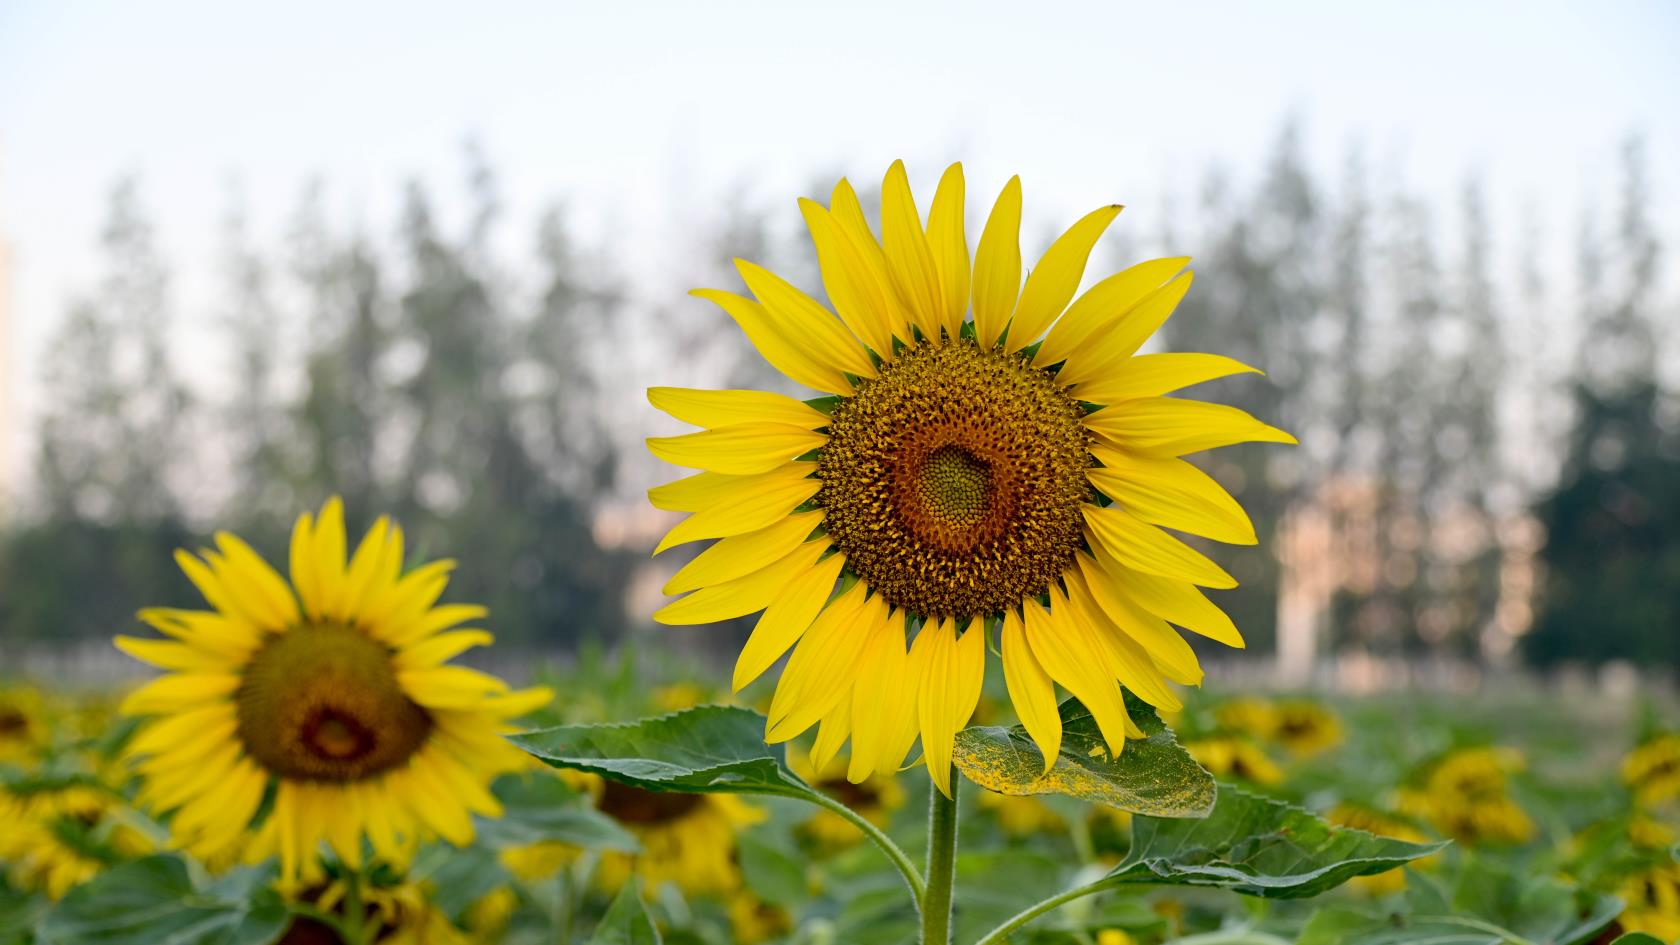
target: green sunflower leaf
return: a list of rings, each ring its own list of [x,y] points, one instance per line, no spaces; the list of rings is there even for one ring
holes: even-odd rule
[[[541,774],[530,776],[509,775],[499,778],[491,788],[503,807],[502,817],[482,819],[478,825],[479,835],[488,846],[499,848],[545,842],[562,842],[584,848],[635,852],[640,846],[634,835],[594,807],[587,795],[574,790],[552,775]]]
[[[1216,790],[1212,777],[1179,745],[1153,708],[1126,692],[1126,710],[1146,737],[1128,740],[1118,757],[1110,757],[1094,717],[1075,698],[1060,704],[1063,734],[1059,755],[1047,774],[1042,753],[1024,727],[974,726],[957,733],[953,762],[970,780],[993,792],[1009,795],[1061,794],[1128,811],[1160,817],[1203,817],[1213,808]]]
[[[640,896],[639,883],[633,879],[624,885],[588,941],[588,945],[662,945],[661,935],[648,914]]]
[[[35,926],[39,916],[46,909],[46,901],[40,896],[18,891],[0,879],[0,945],[16,945],[30,941],[30,932]]]
[[[1440,850],[1445,844],[1416,844],[1333,825],[1300,808],[1221,784],[1216,803],[1207,818],[1194,820],[1135,817],[1132,824],[1133,844],[1124,861],[1099,882],[1106,887],[1137,884],[1217,887],[1264,898],[1303,898],[1317,895],[1354,877],[1384,872]]]
[[[267,945],[280,937],[291,920],[283,901],[268,885],[273,869],[253,868],[237,870],[209,884],[195,884],[185,862],[177,856],[156,855],[121,865],[72,890],[44,916],[38,930],[39,945],[114,945],[138,942],[166,942],[175,945]]]
[[[659,717],[627,723],[558,726],[510,736],[516,745],[550,766],[591,772],[613,780],[651,790],[693,793],[734,793],[813,798],[817,792],[787,768],[782,747],[764,744],[765,717],[742,707],[702,706]]]
[[[1609,945],[1666,945],[1655,937],[1647,933],[1641,932],[1634,932],[1621,935],[1612,941]]]
[[[1529,942],[1538,945],[1585,945],[1596,940],[1623,909],[1617,898],[1583,889],[1558,878],[1514,871],[1510,867],[1469,855],[1447,879],[1409,872],[1404,902],[1389,910],[1348,907],[1321,910],[1303,928],[1298,945],[1506,945],[1511,942]],[[1626,945],[1642,945],[1637,938]]]

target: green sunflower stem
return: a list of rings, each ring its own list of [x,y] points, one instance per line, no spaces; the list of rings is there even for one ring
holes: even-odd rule
[[[1002,945],[1010,934],[1040,915],[1051,911],[1071,901],[1100,892],[1107,888],[1098,883],[1094,883],[1063,892],[1026,909],[1011,918],[979,940],[975,945]]]
[[[953,794],[948,798],[934,786],[930,790],[929,827],[927,854],[927,876],[926,893],[921,902],[922,932],[922,945],[949,945],[951,932],[952,892],[957,841],[956,832],[957,807],[956,790],[959,780],[954,766],[949,779]]]
[[[361,869],[348,870],[345,874],[346,890],[344,904],[344,920],[341,927],[341,932],[346,940],[346,945],[365,945],[368,941],[366,905],[362,895],[362,880]]]
[[[922,877],[906,853],[877,826],[839,801],[819,792],[809,799],[815,803],[837,814],[860,829],[888,858],[899,871],[909,887],[918,908],[922,905],[925,895],[925,885]]]

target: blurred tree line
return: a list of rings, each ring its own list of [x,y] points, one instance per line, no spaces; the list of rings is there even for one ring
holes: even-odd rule
[[[1226,381],[1207,393],[1297,432],[1301,448],[1239,447],[1203,461],[1251,510],[1261,544],[1219,553],[1243,586],[1219,594],[1259,653],[1303,631],[1323,650],[1553,662],[1623,658],[1680,666],[1680,404],[1672,362],[1676,300],[1665,298],[1643,149],[1635,138],[1622,147],[1612,215],[1583,212],[1574,232],[1574,273],[1547,262],[1539,207],[1496,227],[1485,182],[1472,178],[1444,208],[1377,174],[1356,147],[1332,180],[1319,179],[1290,125],[1257,176],[1210,169],[1191,198],[1165,208],[1158,234],[1115,228],[1113,263],[1126,266],[1144,254],[1195,252],[1198,284],[1166,329],[1167,348],[1218,351],[1267,369],[1268,377]],[[9,636],[44,640],[105,635],[128,624],[138,603],[192,600],[167,551],[196,543],[205,520],[237,530],[278,556],[293,515],[336,491],[359,516],[389,510],[404,524],[416,554],[462,556],[456,595],[489,604],[503,639],[555,647],[617,635],[645,618],[624,605],[650,535],[603,543],[600,516],[660,476],[613,405],[640,401],[642,379],[622,367],[631,352],[661,362],[657,383],[762,387],[781,383],[721,317],[698,302],[637,298],[602,252],[580,246],[562,211],[544,216],[527,259],[499,256],[500,203],[491,169],[469,151],[470,211],[463,226],[444,229],[425,189],[410,185],[394,242],[329,225],[320,187],[304,194],[281,254],[263,250],[237,211],[223,235],[222,340],[234,359],[234,385],[212,397],[192,393],[180,363],[200,353],[179,343],[165,267],[132,182],[116,187],[102,239],[106,276],[68,311],[41,371],[45,395],[33,508],[0,538],[0,625]],[[818,277],[792,204],[764,208],[743,191],[701,233],[699,282],[730,286],[728,255],[763,260],[813,290]],[[305,325],[299,355],[287,358],[282,325]],[[221,465],[204,460],[210,442],[231,453]]]
[[[502,639],[569,646],[582,637],[613,638],[626,624],[623,593],[636,553],[600,546],[593,533],[595,507],[617,480],[618,450],[603,428],[606,370],[595,353],[622,313],[626,298],[612,271],[571,240],[559,209],[544,215],[535,235],[535,292],[520,292],[492,248],[501,207],[490,168],[469,151],[470,208],[460,233],[441,229],[431,198],[417,185],[408,187],[394,246],[330,226],[319,185],[305,192],[279,257],[261,253],[242,213],[231,213],[223,235],[221,339],[234,358],[233,387],[214,403],[190,395],[179,364],[205,352],[184,342],[167,297],[168,275],[132,180],[115,187],[102,237],[105,278],[71,308],[41,367],[47,403],[40,425],[35,487],[39,507],[19,517],[0,545],[0,621],[8,638],[54,640],[102,636],[130,626],[137,606],[194,601],[169,552],[205,542],[201,522],[235,531],[281,563],[293,518],[333,494],[343,495],[352,530],[366,529],[372,515],[390,513],[402,524],[412,558],[461,557],[450,595],[488,605]],[[300,357],[286,358],[285,325],[303,325]]]

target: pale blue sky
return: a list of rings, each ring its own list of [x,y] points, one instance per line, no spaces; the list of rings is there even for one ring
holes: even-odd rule
[[[1470,171],[1492,179],[1496,212],[1532,198],[1565,230],[1583,193],[1612,171],[1615,141],[1631,128],[1647,133],[1665,231],[1680,234],[1680,4],[1669,2],[1519,3],[975,4],[857,3],[289,3],[264,6],[204,2],[70,3],[0,2],[0,231],[15,249],[14,311],[25,409],[31,406],[28,365],[90,264],[107,185],[122,171],[138,171],[173,262],[184,320],[202,332],[213,305],[212,252],[231,177],[237,174],[262,230],[277,232],[307,179],[318,173],[331,183],[335,212],[385,234],[404,178],[456,186],[462,139],[479,137],[500,171],[520,245],[537,206],[563,195],[643,273],[680,266],[682,232],[708,216],[708,203],[745,180],[767,197],[791,194],[821,169],[874,178],[894,156],[911,160],[914,181],[927,188],[947,158],[963,157],[975,198],[988,201],[1011,172],[1024,176],[1031,215],[1053,221],[1111,199],[1129,204],[1128,221],[1150,233],[1163,187],[1191,185],[1211,158],[1242,172],[1254,168],[1287,113],[1305,117],[1312,156],[1332,167],[1347,140],[1362,138],[1379,167],[1397,166],[1422,191],[1448,195]],[[682,288],[650,278],[643,290],[656,295]]]

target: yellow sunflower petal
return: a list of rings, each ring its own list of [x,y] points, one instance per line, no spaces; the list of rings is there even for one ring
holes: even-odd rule
[[[1028,644],[1021,617],[1011,608],[1005,612],[1001,637],[1001,653],[1007,690],[1021,723],[1039,747],[1044,759],[1044,773],[1048,773],[1058,757],[1062,736],[1062,727],[1052,679],[1039,662]],[[1028,606],[1037,607],[1036,602],[1029,602]]]
[[[861,378],[874,377],[875,369],[863,346],[836,316],[818,302],[769,270],[748,261],[737,259],[736,266],[747,286],[782,330],[805,350],[814,353],[827,367]],[[848,387],[834,392],[849,392]]]
[[[1096,339],[1114,332],[1128,332],[1133,317],[1131,312],[1140,302],[1179,273],[1188,262],[1189,257],[1174,257],[1143,262],[1102,280],[1076,299],[1047,333],[1044,342],[1034,357],[1036,364],[1051,365],[1068,360]]]
[[[807,540],[822,521],[822,512],[814,510],[789,516],[757,531],[721,539],[680,569],[663,587],[665,595],[677,595],[706,586],[738,578],[767,566]]]
[[[865,254],[855,246],[828,209],[813,201],[801,197],[799,205],[813,239],[825,289],[840,318],[870,349],[883,358],[891,356],[896,307],[887,297],[891,290],[878,283],[866,260]]]
[[[396,674],[399,683],[412,701],[423,707],[445,709],[469,708],[475,706],[488,696],[503,694],[509,690],[507,684],[499,678],[467,667],[446,665],[415,669],[399,669]]]
[[[288,583],[243,540],[228,532],[217,532],[214,539],[227,565],[226,570],[235,576],[241,588],[262,601],[264,611],[274,626],[283,626],[298,622],[300,614],[297,602]]]
[[[1225,356],[1193,352],[1168,352],[1132,356],[1111,372],[1080,383],[1072,392],[1077,399],[1092,403],[1109,404],[1124,400],[1149,397],[1158,397],[1193,385],[1242,373],[1264,373],[1257,369]]]
[[[166,670],[174,670],[192,673],[214,673],[237,670],[238,663],[223,655],[178,642],[122,636],[114,638],[114,645],[125,653],[141,661]]]
[[[655,555],[682,543],[709,538],[722,538],[758,530],[786,517],[797,507],[816,495],[822,482],[808,475],[815,463],[796,463],[767,475],[750,494],[736,494],[729,500],[698,511],[672,528],[656,547]]]
[[[982,232],[974,260],[972,293],[976,336],[982,348],[989,349],[997,344],[1015,311],[1021,287],[1021,256],[1019,242],[1022,197],[1020,177],[1012,177],[996,201]]]
[[[810,755],[813,772],[823,772],[832,763],[850,735],[852,697],[849,691],[820,722],[817,736],[813,744]]]
[[[865,600],[849,621],[831,620],[826,612],[815,621],[796,646],[773,696],[767,725],[766,740],[771,743],[783,742],[797,736],[819,721],[850,691],[856,679],[857,665],[873,629],[889,619],[888,609],[883,599],[876,595]]]
[[[1032,344],[1061,314],[1077,291],[1089,256],[1097,240],[1122,209],[1119,205],[1111,205],[1087,214],[1053,242],[1031,271],[1024,286],[1007,334],[1006,350],[1015,351]]]
[[[1155,575],[1124,567],[1102,549],[1097,549],[1105,571],[1125,594],[1150,612],[1183,628],[1236,648],[1245,648],[1245,642],[1229,616],[1189,582]]]
[[[164,676],[144,685],[127,696],[120,707],[123,714],[162,714],[200,707],[205,703],[225,699],[238,689],[242,677],[231,673],[177,673]]]
[[[750,475],[773,471],[800,455],[821,447],[829,440],[826,435],[787,424],[756,422],[735,425],[671,437],[652,437],[645,442],[655,456],[669,463],[729,475]]]
[[[1088,537],[1093,545],[1100,544],[1111,557],[1130,568],[1152,574],[1183,580],[1206,587],[1225,588],[1235,587],[1237,582],[1208,558],[1154,526],[1148,524],[1117,507],[1101,508],[1086,506],[1083,510]]]
[[[899,295],[909,305],[912,321],[926,339],[938,340],[944,313],[939,277],[908,182],[903,161],[896,161],[890,166],[883,183],[881,212],[883,243],[890,273]]]
[[[1182,702],[1166,684],[1162,674],[1146,650],[1119,627],[1097,603],[1079,571],[1075,569],[1066,574],[1067,591],[1064,599],[1071,616],[1109,665],[1110,672],[1123,686],[1150,704],[1166,711],[1176,711],[1182,708]]]
[[[1226,405],[1164,397],[1134,399],[1107,406],[1087,416],[1085,426],[1103,439],[1127,451],[1147,456],[1179,456],[1204,450],[1246,442],[1272,442],[1295,444],[1297,439],[1286,432],[1263,423],[1240,409]]]
[[[984,675],[985,623],[983,618],[974,618],[960,640],[956,638],[954,622],[948,620],[932,627],[925,627],[915,642],[915,649],[927,648],[920,664],[924,672],[918,702],[918,719],[926,766],[937,788],[948,797],[953,796],[950,776],[955,734],[969,721],[978,705]]]
[[[490,645],[493,641],[493,635],[486,631],[477,629],[469,629],[440,633],[422,642],[398,651],[393,658],[393,664],[399,669],[420,669],[440,665],[471,648]]]
[[[862,267],[852,269],[853,278],[859,285],[867,288],[869,297],[889,326],[893,335],[907,342],[911,339],[910,316],[893,285],[883,248],[871,230],[857,195],[847,180],[842,178],[833,189],[830,205],[831,217],[852,251],[847,257],[848,264]],[[890,348],[879,353],[885,358],[890,352]]]
[[[734,476],[711,472],[703,472],[650,489],[648,493],[651,505],[661,510],[683,512],[697,512],[716,506],[731,504],[761,493],[768,487],[794,480],[804,479],[816,471],[816,463],[789,463],[770,472],[744,476]]]
[[[1176,683],[1198,686],[1204,676],[1194,651],[1181,635],[1161,617],[1147,610],[1121,588],[1108,569],[1103,568],[1094,557],[1082,554],[1078,558],[1078,569],[1093,605],[1117,628],[1144,649],[1151,661]]]
[[[244,623],[254,628],[266,630],[279,628],[272,617],[227,587],[220,574],[206,561],[194,556],[183,550],[176,550],[175,562],[200,592],[210,606],[230,618]],[[213,552],[205,551],[205,555],[214,556]]]
[[[842,370],[830,364],[813,352],[786,326],[773,317],[766,307],[750,299],[721,290],[695,289],[689,294],[714,302],[735,320],[754,347],[766,361],[783,374],[796,382],[820,391],[849,394],[854,388]]]
[[[1111,753],[1117,754],[1123,749],[1126,729],[1124,703],[1107,653],[1074,617],[1061,589],[1051,585],[1051,610],[1047,611],[1034,600],[1023,604],[1024,624],[1028,645],[1050,677],[1069,691],[1093,714]]]
[[[1182,459],[1140,457],[1099,446],[1092,453],[1104,466],[1091,468],[1086,474],[1092,485],[1142,521],[1226,543],[1252,545],[1258,540],[1250,519],[1237,501],[1209,476]]]
[[[852,688],[852,746],[847,778],[853,783],[860,783],[878,770],[893,770],[903,758],[893,759],[887,755],[901,717],[894,712],[903,692],[912,682],[909,677],[904,620],[890,618],[867,629],[868,639],[858,659]]]
[[[1144,342],[1164,323],[1187,293],[1193,281],[1194,273],[1186,271],[1138,302],[1118,321],[1093,332],[1083,345],[1067,355],[1067,361],[1057,375],[1058,381],[1067,385],[1076,385],[1118,373]]]
[[[926,235],[937,276],[943,308],[943,328],[952,339],[958,337],[967,314],[970,294],[970,256],[965,231],[965,183],[961,163],[952,163],[942,176],[929,211]]]
[[[322,607],[327,608],[334,606],[341,596],[346,564],[347,542],[342,501],[334,495],[323,507],[316,521],[312,536],[312,566]]]
[[[764,609],[788,583],[816,564],[821,554],[833,544],[827,536],[805,543],[783,558],[755,572],[733,580],[703,588],[665,606],[654,613],[653,618],[657,622],[674,625],[701,624],[743,616]]]
[[[803,569],[786,582],[770,601],[738,656],[732,681],[732,690],[738,692],[757,678],[785,653],[808,629],[823,611],[844,565],[844,555],[836,554]]]
[[[785,395],[767,391],[745,390],[709,390],[669,387],[651,387],[647,392],[650,403],[678,420],[708,429],[753,423],[786,424],[811,431],[829,424],[830,417],[810,405]]]

